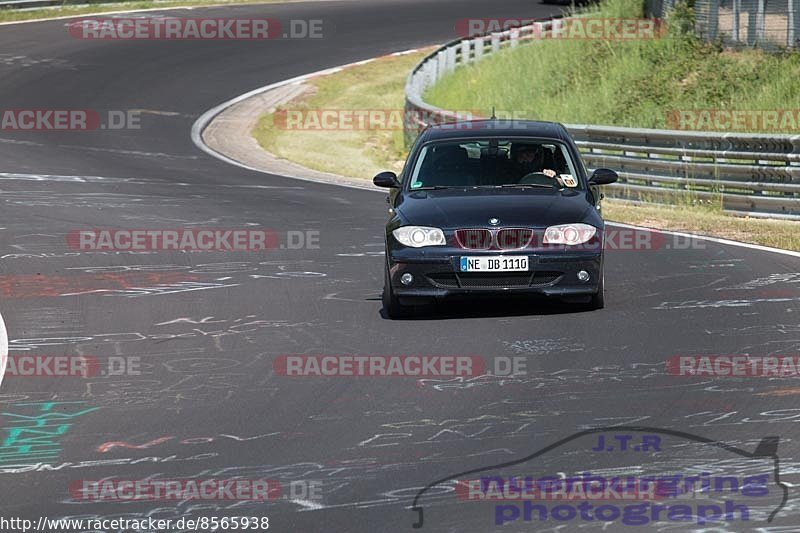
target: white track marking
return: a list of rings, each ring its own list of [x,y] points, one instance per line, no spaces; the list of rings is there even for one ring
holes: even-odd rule
[[[6,369],[8,357],[8,339],[6,327],[1,313],[0,315],[0,384],[1,386]]]
[[[609,221],[609,225],[630,229],[649,230],[649,231],[693,239],[702,240],[727,245],[747,248],[759,251],[783,254],[800,258],[800,252],[780,249],[759,245],[739,242],[726,239],[705,236],[672,231],[648,228]]]
[[[324,509],[325,506],[319,503],[308,500],[302,499],[292,499],[291,502],[301,506],[305,509],[310,510],[317,510]]]

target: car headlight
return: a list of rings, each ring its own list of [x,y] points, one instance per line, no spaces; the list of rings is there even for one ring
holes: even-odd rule
[[[438,228],[415,226],[405,226],[396,229],[392,232],[395,238],[402,244],[409,247],[419,248],[429,246],[439,246],[447,244],[442,230]]]
[[[553,244],[576,245],[585,243],[594,237],[597,232],[596,228],[587,224],[577,223],[579,224],[567,224],[548,227],[545,232],[543,240],[544,244]]]

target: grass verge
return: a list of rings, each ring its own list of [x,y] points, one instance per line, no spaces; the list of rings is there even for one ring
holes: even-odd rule
[[[46,8],[21,10],[8,8],[0,8],[0,22],[17,22],[62,17],[68,17],[122,11],[153,9],[163,9],[185,7],[202,7],[222,5],[251,4],[283,3],[288,0],[155,0],[146,0],[134,2],[102,3],[79,6],[55,6]]]
[[[312,169],[348,176],[369,179],[382,170],[401,172],[406,154],[401,121],[404,104],[404,85],[406,74],[429,52],[416,52],[400,56],[391,56],[310,81],[311,91],[305,96],[279,108],[276,114],[266,114],[260,118],[253,134],[259,144],[269,152]],[[328,109],[345,111],[364,110],[377,111],[390,127],[374,129],[342,126],[338,129],[315,129],[312,120]],[[297,127],[284,127],[279,117],[281,112],[299,112],[305,117]]]
[[[768,53],[755,49],[733,51],[699,40],[687,27],[693,27],[691,11],[682,7],[666,18],[666,34],[660,38],[623,40],[565,39],[547,40],[498,52],[490,60],[460,68],[444,78],[426,93],[425,100],[446,109],[506,110],[527,118],[575,124],[590,124],[661,129],[675,127],[677,112],[694,110],[766,111],[764,110],[800,110],[800,92],[796,88],[800,73],[800,53]],[[596,18],[643,18],[642,0],[608,0],[587,15]],[[800,124],[782,123],[765,130],[757,120],[751,131],[800,133]]]
[[[273,113],[260,117],[253,134],[263,148],[272,153],[310,168],[340,175],[370,179],[378,171],[390,169],[399,172],[402,168],[406,152],[403,143],[402,130],[336,130],[314,131],[289,130],[276,127]],[[793,250],[800,251],[800,222],[738,218],[722,214],[718,208],[702,206],[641,206],[606,198],[603,205],[604,216],[608,220],[654,228],[692,233]],[[313,90],[305,97],[279,109],[285,110],[362,109],[401,110],[403,105],[403,89],[407,73],[426,53],[421,52],[404,56],[385,58],[310,81]]]
[[[704,208],[675,207],[655,205],[644,206],[607,198],[603,203],[603,216],[607,220],[653,228],[714,237],[796,251],[800,251],[800,222],[769,219],[745,218],[726,215],[715,210]]]

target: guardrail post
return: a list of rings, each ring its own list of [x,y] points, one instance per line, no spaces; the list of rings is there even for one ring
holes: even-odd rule
[[[533,24],[533,33],[532,38],[535,40],[540,40],[544,39],[545,26],[542,22],[537,22]]]
[[[500,47],[500,34],[494,33],[492,34],[491,35],[491,49],[492,53],[499,51]]]
[[[416,95],[421,95],[423,89],[422,86],[422,77],[418,74],[414,74],[411,79],[411,91]]]
[[[446,51],[446,72],[453,72],[456,67],[456,58],[457,46],[450,46]]]
[[[426,66],[426,76],[425,81],[423,85],[423,92],[429,87],[434,84],[437,78],[437,72],[436,74],[437,64],[435,61],[429,61]]]
[[[510,31],[510,46],[513,48],[518,46],[519,44],[520,33],[520,29],[518,28],[512,28]]]
[[[476,62],[480,61],[482,59],[484,51],[484,41],[483,37],[478,37],[474,39],[474,58]]]
[[[553,19],[549,25],[549,27],[545,25],[544,31],[546,33],[542,36],[546,38],[549,29],[549,38],[556,39],[560,38],[566,30],[566,19]]]
[[[415,137],[414,125],[412,124],[410,115],[413,113],[413,108],[407,98],[406,99],[404,107],[403,122],[403,131],[404,143],[407,148],[411,146]]]
[[[800,155],[800,135],[795,135],[790,138],[790,142],[792,146],[792,152],[790,152],[794,155],[795,154]],[[798,162],[793,164],[798,165]]]
[[[443,50],[438,52],[437,57],[437,63],[436,76],[435,78],[437,81],[443,77],[446,72],[446,52]]]
[[[472,59],[471,54],[471,41],[467,39],[461,40],[461,64],[464,65],[470,63]]]
[[[429,67],[428,63],[424,63],[419,70],[417,75],[418,79],[416,84],[417,88],[417,95],[422,95],[428,85]]]

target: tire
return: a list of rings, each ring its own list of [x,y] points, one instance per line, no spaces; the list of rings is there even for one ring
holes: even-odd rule
[[[395,296],[391,286],[388,267],[385,270],[385,278],[382,299],[383,308],[385,316],[390,319],[398,319],[408,317],[412,315],[413,308],[401,305],[397,297]]]
[[[598,291],[596,294],[592,295],[589,305],[590,309],[595,310],[603,309],[605,305],[604,300],[604,273],[601,273]]]

